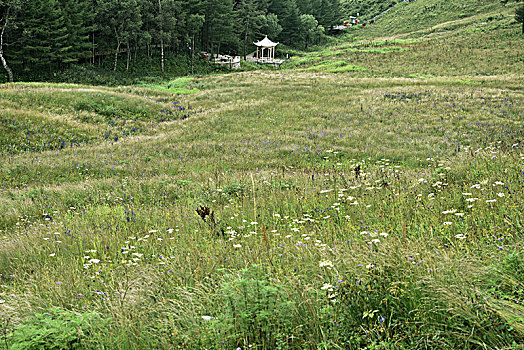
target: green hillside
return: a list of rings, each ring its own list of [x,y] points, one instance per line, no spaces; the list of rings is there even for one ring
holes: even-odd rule
[[[337,43],[319,51],[295,55],[285,66],[289,68],[336,72],[340,71],[353,72],[352,76],[381,77],[411,77],[480,75],[521,74],[524,60],[524,37],[520,32],[520,26],[515,20],[516,3],[509,3],[505,6],[498,2],[488,1],[467,1],[453,2],[447,1],[419,0],[415,2],[400,3],[392,8],[387,14],[376,19],[372,25],[350,27],[347,34],[341,35]],[[335,71],[331,64],[337,64]]]
[[[490,17],[499,20],[514,14],[515,3],[510,3],[505,6],[500,1],[478,0],[446,1],[436,0],[418,0],[407,2],[399,1],[383,16],[378,16],[376,19],[377,26],[375,26],[376,31],[371,31],[371,35],[386,35],[416,32],[438,25],[442,25],[449,28],[448,22],[466,19],[462,23],[475,22],[481,23]]]
[[[417,0],[397,5],[370,25],[355,27],[337,37],[331,45],[295,55],[279,69],[271,68],[118,87],[41,83],[4,84],[0,88],[0,321],[5,349],[521,349],[524,342],[524,199],[524,36],[514,18],[515,2]]]
[[[344,13],[350,16],[357,16],[357,14],[363,19],[367,19],[372,18],[384,12],[394,6],[401,1],[395,0],[342,0],[341,4],[344,10]]]

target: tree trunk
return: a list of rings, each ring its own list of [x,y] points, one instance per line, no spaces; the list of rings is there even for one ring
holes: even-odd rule
[[[95,34],[93,30],[92,35],[92,64],[95,65]]]
[[[130,61],[130,53],[129,44],[128,42],[126,46],[127,56],[126,71],[130,70],[129,69]]]
[[[115,27],[114,32],[115,30],[115,37],[117,41],[117,45],[115,53],[114,62],[114,69],[112,70],[116,71],[117,69],[118,60],[118,56],[121,44],[120,40],[118,36],[118,34]]]
[[[248,25],[248,21],[246,20],[245,32],[244,39],[243,47],[244,61],[246,61],[246,52],[247,44],[248,34],[248,30],[249,26]]]
[[[161,70],[164,75],[164,42],[162,37],[161,39],[161,69]]]
[[[117,69],[118,60],[118,56],[120,48],[120,42],[118,41],[117,47],[115,51],[114,64],[114,69],[112,70],[116,71]]]
[[[164,51],[163,24],[162,18],[160,16],[160,35],[161,63],[161,70],[164,75]],[[159,11],[159,15],[162,16],[162,4],[161,0],[158,0]]]
[[[9,18],[9,9],[8,9],[6,14],[6,18],[0,34],[0,59],[4,68],[6,71],[8,75],[8,79],[11,84],[14,80],[13,73],[6,61],[3,54],[3,41],[5,30],[7,26]]]
[[[195,35],[193,32],[192,41],[191,59],[191,74],[194,75],[194,60],[195,42]]]
[[[0,49],[0,59],[4,68],[6,71],[8,75],[8,80],[10,83],[14,82],[14,78],[13,73],[9,66],[8,66],[6,61],[3,55],[3,50]]]

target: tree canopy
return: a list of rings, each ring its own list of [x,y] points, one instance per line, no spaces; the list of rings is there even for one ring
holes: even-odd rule
[[[2,44],[0,48],[0,58],[6,62],[18,76],[22,75],[26,80],[44,74],[50,75],[76,63],[104,63],[112,69],[132,69],[136,59],[145,57],[164,68],[164,59],[166,55],[190,54],[196,51],[219,52],[237,52],[244,55],[252,51],[251,42],[269,34],[272,40],[291,46],[307,45],[334,26],[342,19],[340,0],[103,0],[0,0]]]

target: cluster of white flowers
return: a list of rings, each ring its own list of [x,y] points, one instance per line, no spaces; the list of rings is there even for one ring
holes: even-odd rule
[[[319,267],[324,267],[328,269],[330,269],[334,267],[334,265],[331,261],[327,260],[323,261],[322,260],[319,264]]]

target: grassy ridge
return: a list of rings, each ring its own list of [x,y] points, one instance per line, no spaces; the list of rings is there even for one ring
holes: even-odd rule
[[[0,139],[0,316],[7,346],[14,348],[122,348],[297,349],[301,348],[388,349],[439,348],[445,349],[518,348],[524,341],[523,299],[524,273],[522,198],[524,179],[522,76],[510,53],[502,50],[486,62],[473,54],[481,40],[490,48],[496,40],[487,41],[484,34],[458,27],[450,31],[463,40],[463,50],[454,54],[456,65],[431,63],[435,48],[452,47],[451,37],[415,34],[400,38],[368,38],[368,32],[351,33],[359,39],[301,57],[296,70],[260,71],[193,79],[190,95],[177,95],[187,82],[157,86],[106,88],[42,84],[8,86],[1,90]],[[509,22],[491,34],[503,45],[522,51],[517,27]],[[490,73],[475,75],[473,69]]]
[[[285,64],[287,68],[306,69],[320,65],[327,65],[324,71],[329,71],[329,61],[346,61],[346,65],[360,67],[352,76],[385,77],[442,76],[521,74],[524,40],[514,19],[515,3],[504,7],[500,3],[489,1],[463,1],[459,2],[441,1],[417,1],[408,3],[400,3],[385,15],[377,19],[374,25],[351,27],[347,34],[341,35],[340,43],[317,52],[298,55]]]
[[[187,118],[189,115],[185,107],[180,106],[179,102],[170,100],[160,96],[152,98],[124,95],[115,91],[86,87],[41,87],[46,85],[39,84],[19,85],[10,85],[0,92],[3,103],[1,127],[0,149],[5,152],[12,153],[47,150],[100,142],[104,140],[114,140],[131,135],[150,132],[156,128],[151,122],[161,123],[167,121]]]

